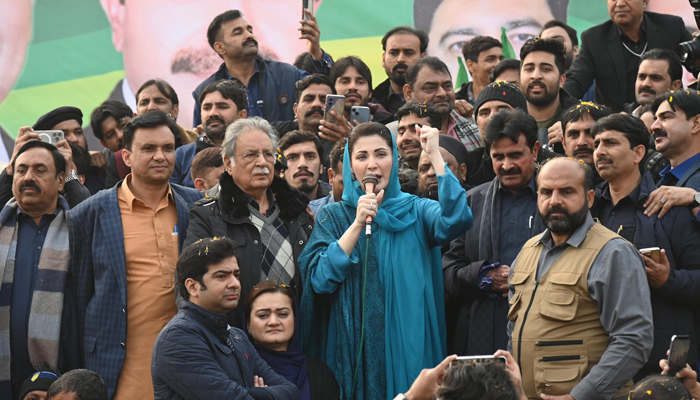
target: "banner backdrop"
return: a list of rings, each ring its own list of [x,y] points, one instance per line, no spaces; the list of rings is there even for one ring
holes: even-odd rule
[[[180,100],[179,125],[191,127],[193,100],[191,92],[203,80],[216,70],[222,61],[210,48],[206,39],[206,29],[214,16],[228,9],[239,9],[254,29],[262,56],[292,63],[296,56],[307,49],[306,42],[298,39],[302,0],[0,0],[0,127],[15,137],[20,127],[33,124],[39,116],[56,107],[70,105],[79,107],[85,115],[84,124],[88,125],[90,112],[103,101],[109,98],[123,101],[135,109],[134,93],[144,81],[156,77],[166,80],[175,88]],[[484,34],[499,38],[501,26],[506,27],[516,53],[527,39],[537,35],[545,21],[554,18],[564,19],[579,32],[609,19],[605,0],[414,0],[329,0],[315,0],[314,4],[321,31],[322,48],[336,59],[346,55],[358,55],[369,65],[376,85],[387,78],[381,63],[381,36],[395,25],[412,25],[430,32],[429,54],[441,57],[456,75],[456,57],[463,43],[475,35]],[[688,0],[651,0],[647,10],[683,15],[689,29],[696,30]]]

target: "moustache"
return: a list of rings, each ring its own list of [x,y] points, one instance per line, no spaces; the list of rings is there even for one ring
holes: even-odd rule
[[[542,81],[537,81],[533,82],[530,82],[532,83],[528,84],[527,88],[530,89],[535,85],[541,86],[546,92],[547,88],[547,85]]]
[[[654,138],[655,139],[661,137],[668,137],[668,135],[666,131],[664,130],[657,130],[653,132]]]
[[[252,174],[269,174],[270,172],[269,168],[265,167],[255,167],[252,172]]]
[[[598,157],[596,162],[596,166],[602,162],[605,162],[612,165],[614,163],[612,159],[608,157],[602,156],[600,157]]]
[[[243,46],[245,46],[252,43],[253,45],[254,43],[255,47],[258,47],[258,43],[255,39],[251,38],[252,39],[249,39],[244,42],[243,41]]]
[[[219,122],[223,125],[227,125],[226,124],[225,120],[221,117],[217,116],[212,116],[206,121],[205,126],[209,126],[212,122],[218,121]]]
[[[640,95],[642,93],[648,93],[652,95],[656,95],[657,93],[656,91],[650,88],[640,88],[639,91]]]
[[[392,68],[392,72],[397,73],[395,72],[399,69],[404,69],[406,72],[408,68],[409,68],[407,64],[403,63],[398,63]]]
[[[550,217],[552,213],[562,213],[566,215],[567,217],[570,216],[569,211],[565,208],[562,206],[553,206],[549,208],[548,208],[546,213],[545,215],[546,217]]]
[[[503,168],[499,168],[499,175],[504,176],[509,176],[518,175],[522,174],[522,170],[518,167],[514,167],[507,171]]]
[[[174,74],[186,73],[199,74],[209,74],[216,70],[221,62],[220,57],[210,47],[198,46],[192,46],[179,50],[173,57],[171,64],[171,72]]]
[[[584,154],[589,154],[587,155],[593,154],[593,149],[591,149],[587,147],[581,147],[583,148],[579,148],[575,149],[573,153],[574,157]]]
[[[314,107],[307,111],[304,116],[307,117],[309,117],[315,113],[317,113],[322,116],[323,116],[324,113],[322,108],[318,107]]]
[[[20,192],[24,190],[26,188],[31,188],[35,189],[40,195],[42,193],[41,189],[36,183],[32,182],[25,182],[21,184],[19,190]]]
[[[305,169],[303,169],[294,174],[293,173],[293,178],[296,178],[302,175],[303,174],[307,175],[313,178],[315,176],[314,173],[309,170]]]

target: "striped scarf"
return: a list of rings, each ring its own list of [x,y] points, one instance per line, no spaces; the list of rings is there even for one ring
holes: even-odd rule
[[[68,205],[63,197],[59,197],[58,206],[63,209],[50,224],[41,252],[32,300],[28,325],[28,350],[32,365],[37,371],[46,370],[58,371],[59,341],[64,292],[70,258],[68,225],[66,219]],[[11,381],[10,306],[17,245],[18,225],[15,217],[18,205],[13,197],[0,212],[0,282],[2,282],[0,300],[0,387]]]

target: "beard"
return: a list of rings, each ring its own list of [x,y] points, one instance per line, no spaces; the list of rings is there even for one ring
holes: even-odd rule
[[[582,208],[572,213],[563,207],[559,206],[550,207],[545,214],[541,214],[540,217],[543,224],[552,232],[556,234],[569,234],[573,232],[585,222],[588,214],[588,201],[587,198]],[[554,218],[551,214],[557,212],[564,214],[563,217],[558,217]]]
[[[537,107],[542,107],[547,106],[551,104],[556,101],[559,94],[558,87],[550,91],[550,88],[544,83],[544,93],[539,96],[534,96],[530,94],[530,84],[525,92],[525,96],[528,102]]]

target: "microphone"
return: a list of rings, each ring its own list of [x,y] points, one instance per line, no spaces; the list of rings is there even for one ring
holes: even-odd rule
[[[375,186],[378,182],[377,177],[373,174],[369,173],[362,179],[362,183],[366,194],[373,193]],[[372,223],[372,217],[367,215],[366,220],[366,237],[370,237],[372,233],[371,225]]]

